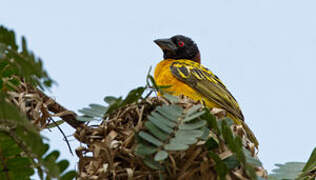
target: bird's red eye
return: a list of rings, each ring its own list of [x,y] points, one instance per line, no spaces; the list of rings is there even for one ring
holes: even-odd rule
[[[179,47],[183,47],[184,46],[184,42],[183,41],[179,41],[178,44]]]

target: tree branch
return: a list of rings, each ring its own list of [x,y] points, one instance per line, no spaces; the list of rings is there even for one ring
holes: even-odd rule
[[[48,110],[54,113],[69,112],[71,112],[65,108],[54,100],[45,94],[45,93],[38,89],[36,89],[36,90],[38,94],[43,100],[43,102],[52,102],[47,105]],[[81,127],[83,126],[83,122],[77,120],[76,117],[76,113],[72,112],[64,115],[61,115],[60,118],[64,120],[66,122],[71,126],[76,129],[76,128]]]

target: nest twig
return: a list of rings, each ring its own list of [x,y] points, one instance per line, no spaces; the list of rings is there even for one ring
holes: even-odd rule
[[[214,160],[208,156],[208,152],[204,145],[206,141],[200,141],[185,151],[178,151],[170,152],[166,163],[164,163],[166,171],[161,173],[159,170],[154,170],[145,165],[142,159],[135,155],[134,151],[136,147],[136,133],[143,129],[143,124],[147,119],[147,115],[158,106],[163,104],[170,103],[163,98],[149,98],[141,103],[128,105],[121,108],[114,112],[97,127],[83,127],[78,129],[74,135],[78,140],[86,145],[79,147],[76,151],[79,158],[79,179],[156,179],[162,175],[168,179],[218,179],[214,168],[215,164]],[[232,125],[232,129],[234,133],[242,137],[244,147],[251,151],[253,157],[256,157],[255,148],[253,144],[248,140],[244,130],[241,125]],[[228,175],[226,179],[248,179],[241,166],[235,169]],[[223,142],[220,147],[215,152],[223,159],[233,154]],[[177,104],[185,108],[190,107],[198,103],[182,96]],[[266,177],[266,172],[263,167],[258,167],[256,170],[257,176]],[[218,109],[213,109],[213,113],[218,117],[225,115],[225,111]],[[216,136],[211,130],[209,136]]]
[[[20,109],[20,111],[26,115],[30,121],[37,129],[39,131],[46,128],[50,125],[56,126],[63,136],[67,144],[69,150],[72,155],[73,153],[68,140],[64,132],[59,126],[53,119],[53,117],[59,117],[70,125],[75,128],[85,125],[81,122],[76,120],[76,114],[73,112],[68,110],[56,102],[56,101],[49,97],[43,92],[37,88],[29,85],[21,80],[20,84],[13,90],[8,92],[9,98],[8,96],[7,101],[11,102]]]
[[[42,91],[21,81],[20,86],[16,87],[14,91],[9,91],[8,94],[10,95],[8,100],[14,104],[20,109],[22,113],[25,113],[34,125],[40,129],[46,128],[48,124],[52,123],[50,118],[55,117],[59,117],[62,119],[74,128],[78,127],[83,126],[82,122],[76,120],[76,114],[73,112],[68,110],[62,106],[53,99],[49,97]]]
[[[168,179],[217,179],[215,167],[215,162],[208,154],[208,152],[204,145],[206,141],[200,141],[184,151],[178,151],[170,152],[164,164],[166,171],[155,170],[150,168],[144,164],[143,159],[135,155],[134,151],[136,147],[136,133],[144,129],[144,122],[147,121],[147,117],[157,106],[171,103],[163,98],[148,98],[139,103],[130,104],[120,108],[114,112],[98,126],[87,126],[76,119],[76,114],[68,110],[46,95],[40,90],[33,88],[22,82],[22,84],[13,91],[9,92],[10,97],[8,100],[20,108],[21,111],[27,115],[30,120],[39,130],[47,127],[51,122],[51,117],[59,117],[77,130],[74,136],[84,145],[76,149],[76,153],[79,158],[79,175],[78,179],[158,179],[161,175]],[[241,125],[232,125],[231,128],[234,134],[242,137],[243,146],[249,150],[254,158],[256,158],[256,150],[254,144],[248,139],[245,131]],[[220,137],[219,139],[211,130],[209,135],[217,138],[220,143],[218,148],[214,150],[219,157],[223,159],[232,155],[232,153]],[[246,179],[248,178],[243,167],[239,166],[226,175],[225,179]],[[176,103],[185,109],[189,108],[199,103],[184,97],[180,97],[180,101]],[[225,116],[225,111],[220,109],[212,109],[212,113],[219,119]],[[263,167],[256,167],[255,171],[258,176],[266,178],[267,174]]]

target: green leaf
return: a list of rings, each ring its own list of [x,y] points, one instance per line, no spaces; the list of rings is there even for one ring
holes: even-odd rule
[[[0,92],[2,90],[3,86],[3,81],[4,80],[0,79]]]
[[[90,104],[89,106],[93,109],[99,114],[105,115],[103,114],[107,111],[108,107],[102,106],[104,105],[94,104]]]
[[[220,120],[222,121],[218,124],[221,125],[222,136],[223,136],[225,142],[229,148],[236,156],[240,163],[244,168],[246,170],[246,174],[251,178],[249,179],[255,179],[257,178],[254,167],[247,162],[246,159],[246,155],[245,155],[243,150],[242,141],[240,137],[238,136],[234,136],[230,127],[230,126],[227,125],[230,124],[230,119],[228,118],[225,119],[227,120]],[[253,159],[248,158],[248,161],[249,159],[251,163],[259,163]]]
[[[228,167],[226,165],[220,158],[217,154],[211,151],[210,150],[209,155],[213,160],[214,160],[216,164],[215,166],[215,170],[217,173],[217,174],[221,180],[225,180],[226,179],[225,177],[228,172]]]
[[[184,119],[183,120],[184,122],[188,122],[193,120],[199,117],[205,113],[205,111],[203,111],[195,113],[190,116],[188,116]]]
[[[138,144],[135,151],[137,155],[141,155],[144,156],[153,154],[153,153],[157,152],[158,149],[155,147],[147,145],[139,144]]]
[[[163,161],[168,155],[167,151],[177,151],[189,149],[188,145],[197,143],[198,139],[204,138],[205,140],[209,133],[209,130],[205,126],[207,122],[203,120],[195,119],[204,113],[196,112],[200,107],[194,106],[193,109],[195,108],[195,112],[191,110],[190,113],[183,113],[183,108],[177,105],[164,105],[156,107],[155,111],[151,112],[148,116],[149,121],[145,122],[146,132],[142,131],[139,133],[139,137],[152,144],[157,146],[157,148],[153,148],[150,154],[146,152],[140,152],[140,148],[136,148],[136,154],[143,156],[149,155],[153,152],[158,151],[153,158],[156,161]],[[189,118],[188,114],[196,117],[193,117],[194,121],[190,122],[184,122],[184,119]],[[145,146],[143,141],[139,141],[143,148]]]
[[[198,113],[198,110],[202,108],[202,105],[200,104],[196,105],[195,105],[190,108],[186,113],[187,116],[190,116],[196,113],[197,111]]]
[[[150,75],[151,67],[148,73],[146,81],[147,79],[147,86],[153,86],[153,87],[156,91],[160,91],[160,89],[156,83],[153,77],[153,76]]]
[[[254,158],[251,154],[251,152],[247,149],[243,148],[243,152],[244,152],[246,158],[246,162],[249,164],[252,164],[254,166],[261,167],[262,165],[262,164],[259,159]]]
[[[146,88],[144,87],[139,87],[137,88],[136,88],[130,91],[127,96],[124,100],[122,104],[123,105],[125,105],[130,104],[135,102],[142,97],[143,93],[144,92]]]
[[[160,129],[165,132],[169,134],[169,133],[173,132],[173,129],[167,126],[158,119],[154,118],[154,117],[149,115],[148,117],[148,121],[149,120],[154,124]]]
[[[20,80],[19,80],[14,77],[9,80],[9,81],[12,85],[17,86],[20,84]]]
[[[187,130],[191,130],[200,128],[206,125],[207,123],[206,121],[202,120],[192,123],[181,124],[179,127],[179,129]]]
[[[219,130],[216,118],[213,114],[211,114],[208,108],[204,108],[205,113],[201,116],[201,119],[203,119],[207,121],[208,126],[210,130],[214,130],[216,134],[219,134],[220,132],[220,130]]]
[[[8,124],[8,123],[12,124],[20,125],[27,128],[29,132],[30,131],[36,133],[37,133],[37,131],[33,125],[26,119],[25,115],[22,114],[16,107],[11,104],[10,104],[4,100],[5,98],[0,92],[0,122],[4,124]]]
[[[167,118],[176,122],[177,122],[179,117],[181,116],[183,111],[182,107],[175,105],[164,105],[162,106],[158,106],[156,109],[159,113],[163,115]]]
[[[0,59],[5,57],[1,57],[1,55],[5,56],[4,55],[6,49],[6,45],[2,43],[0,43]],[[2,67],[0,63],[0,69],[4,68]]]
[[[26,178],[34,174],[34,171],[32,167],[31,162],[29,158],[21,157],[17,157],[9,159],[6,163],[8,170],[9,177],[10,177],[13,179],[28,179]]]
[[[93,117],[97,117],[101,118],[104,116],[104,112],[102,113],[101,113],[98,111],[91,108],[84,108],[77,111],[87,116]]]
[[[1,65],[0,79],[2,79],[1,76],[4,77],[12,78],[13,76],[17,76],[19,80],[19,78],[23,78],[25,82],[31,85],[38,86],[42,89],[45,88],[49,88],[54,81],[49,77],[47,72],[43,68],[42,62],[40,58],[36,58],[32,52],[27,49],[27,44],[25,38],[22,38],[22,52],[18,52],[18,47],[15,41],[15,33],[6,29],[2,25],[0,28],[0,58],[2,62]],[[18,82],[14,80],[9,83],[14,85]],[[12,89],[12,86],[7,84],[8,89]],[[49,83],[43,83],[45,82],[51,82]]]
[[[9,63],[10,62],[6,61],[2,60],[4,61],[0,61],[0,69],[2,72],[2,70],[6,68],[4,67],[7,67]],[[4,52],[6,48],[4,44],[0,43],[0,53],[4,53]]]
[[[257,180],[267,180],[267,179],[259,176],[258,175]],[[269,178],[268,178],[270,180],[274,180]]]
[[[229,171],[230,170],[233,169],[241,165],[240,164],[240,163],[235,155],[232,155],[224,159],[223,160],[223,161],[227,167]]]
[[[162,150],[162,151],[157,152],[154,158],[155,161],[161,161],[167,158],[168,157],[168,153],[167,152]]]
[[[75,179],[75,178],[77,175],[76,171],[69,171],[63,175],[60,179],[61,180],[71,180]]]
[[[69,162],[66,160],[62,160],[58,162],[57,165],[58,166],[61,173],[65,171],[69,165]]]
[[[191,137],[189,138],[181,136],[176,136],[176,137],[171,139],[170,142],[172,144],[184,144],[188,145],[191,144],[195,144],[197,142],[197,138]]]
[[[224,122],[228,125],[226,126],[230,126],[228,127],[232,126],[234,124],[233,120],[228,117],[226,117],[217,121],[218,125],[218,127],[221,127],[223,122]]]
[[[106,113],[108,113],[116,108],[118,108],[120,105],[122,103],[120,98],[106,97],[105,99],[112,104],[108,107],[106,107],[102,105],[96,104],[90,104],[88,108],[83,108],[79,110],[78,111],[84,115],[82,116],[78,116],[77,119],[79,121],[87,122],[88,121],[98,120],[102,120],[104,117]]]
[[[172,151],[184,150],[188,149],[189,146],[185,144],[176,143],[178,144],[172,143],[170,143],[166,145],[165,144],[164,149]]]
[[[107,115],[110,114],[119,108],[128,104],[131,104],[138,101],[140,99],[141,99],[143,94],[146,89],[145,87],[137,87],[129,92],[127,96],[126,96],[124,100],[123,101],[122,97],[116,98],[112,96],[108,96],[104,98],[104,101],[108,103],[109,105],[108,109],[107,107],[105,114]]]
[[[28,147],[32,149],[32,153],[39,155],[45,147],[43,146],[42,139],[37,132],[33,132],[29,131],[23,127],[22,126],[18,126],[15,130],[16,136],[18,136],[21,141],[24,141],[25,145],[26,143]]]
[[[104,99],[104,101],[110,105],[113,104],[119,100],[121,100],[121,97],[117,98],[113,96],[106,96]]]
[[[9,159],[6,163],[7,167],[12,171],[20,171],[27,168],[30,168],[31,164],[31,162],[29,158],[21,157],[14,157],[16,158]]]
[[[41,89],[49,88],[54,82],[43,68],[43,64],[41,59],[36,57],[30,50],[28,50],[26,41],[24,37],[22,39],[22,49],[17,46],[14,32],[9,30],[2,26],[0,26],[0,97],[0,122],[3,127],[0,133],[0,155],[7,167],[6,172],[10,179],[19,180],[30,179],[30,177],[34,172],[34,167],[36,166],[39,177],[42,178],[47,177],[47,179],[58,178],[60,175],[56,160],[60,153],[54,151],[47,156],[43,157],[46,153],[48,149],[48,145],[43,142],[44,137],[41,137],[38,131],[25,115],[21,113],[19,109],[6,101],[8,94],[7,95],[8,90],[14,90],[14,87],[19,85],[21,79],[29,86],[37,87]],[[4,171],[0,171],[0,179],[7,179],[6,175],[2,175]],[[63,160],[60,167],[62,167],[65,162]],[[6,77],[6,81],[2,81],[4,77]],[[20,156],[22,152],[23,157]],[[34,161],[37,165],[33,164]]]
[[[0,147],[2,156],[8,156],[6,157],[13,156],[20,154],[23,151],[20,148],[12,138],[3,133],[0,133]]]
[[[145,123],[145,127],[149,128],[148,129],[154,136],[163,141],[167,140],[169,136],[157,128],[152,122],[148,121],[146,122]]]
[[[179,102],[179,97],[178,96],[174,96],[167,93],[164,93],[163,96],[172,103],[175,103]]]
[[[161,146],[163,143],[151,135],[145,132],[141,131],[139,134],[140,137],[145,140],[151,143],[152,144],[157,146]]]
[[[45,153],[46,155],[47,150],[48,152],[49,146],[48,144],[43,144],[41,147],[39,153],[38,154],[41,158]]]
[[[256,174],[256,172],[253,166],[249,165],[245,165],[247,166],[244,166],[246,173],[250,179],[257,179],[258,177]]]
[[[208,138],[210,131],[207,127],[203,127],[202,129],[203,133],[199,138],[202,140],[206,141]]]
[[[228,146],[230,150],[231,149],[234,152],[238,151],[239,147],[236,144],[234,140],[234,137],[232,132],[230,128],[226,122],[227,121],[221,121],[220,125],[222,133],[224,140]]]
[[[208,150],[212,150],[219,147],[219,145],[217,141],[212,137],[211,137],[206,141],[205,145]]]
[[[180,136],[186,138],[195,137],[193,138],[201,137],[203,135],[203,131],[199,129],[197,130],[180,130],[175,133],[175,136]]]
[[[120,97],[115,100],[117,101],[112,102],[109,106],[106,112],[106,114],[110,114],[122,106],[123,102],[122,97]]]
[[[60,154],[59,151],[55,151],[57,150],[50,152],[44,159],[44,161],[56,161]]]
[[[315,147],[312,153],[309,158],[309,159],[303,169],[303,172],[311,170],[311,169],[316,167],[316,147]]]
[[[14,69],[8,69],[8,68],[2,71],[2,77],[10,77],[14,75],[15,73],[16,72],[12,70]]]
[[[149,167],[156,170],[161,170],[164,168],[156,161],[154,161],[150,159],[144,159],[144,163]]]
[[[161,115],[156,112],[152,112],[151,115],[153,117],[159,121],[163,123],[168,126],[168,127],[173,128],[177,125],[176,123],[171,121],[167,118],[165,118],[165,117]]]
[[[295,179],[299,174],[301,172],[305,165],[305,163],[299,162],[288,162],[284,164],[274,164],[279,168],[272,170],[272,174],[269,175],[269,177],[271,177],[275,178],[279,180],[284,179]]]

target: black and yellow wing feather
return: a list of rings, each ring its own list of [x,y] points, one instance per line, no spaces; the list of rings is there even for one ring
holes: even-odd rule
[[[242,113],[236,100],[217,76],[215,75],[209,70],[203,66],[198,63],[192,61],[184,60],[179,60],[171,63],[170,69],[173,75],[179,80],[190,86],[193,89],[209,101],[213,102],[223,109],[224,109],[229,113],[240,120],[245,120]]]
[[[246,131],[249,138],[258,148],[258,142],[255,136],[248,126],[244,121],[244,117],[236,100],[221,81],[218,77],[209,70],[200,64],[189,60],[178,60],[173,62],[170,66],[170,68],[172,75],[182,82],[186,84],[200,94],[204,98],[208,101],[212,102],[224,109],[233,116],[235,122],[242,125]]]

